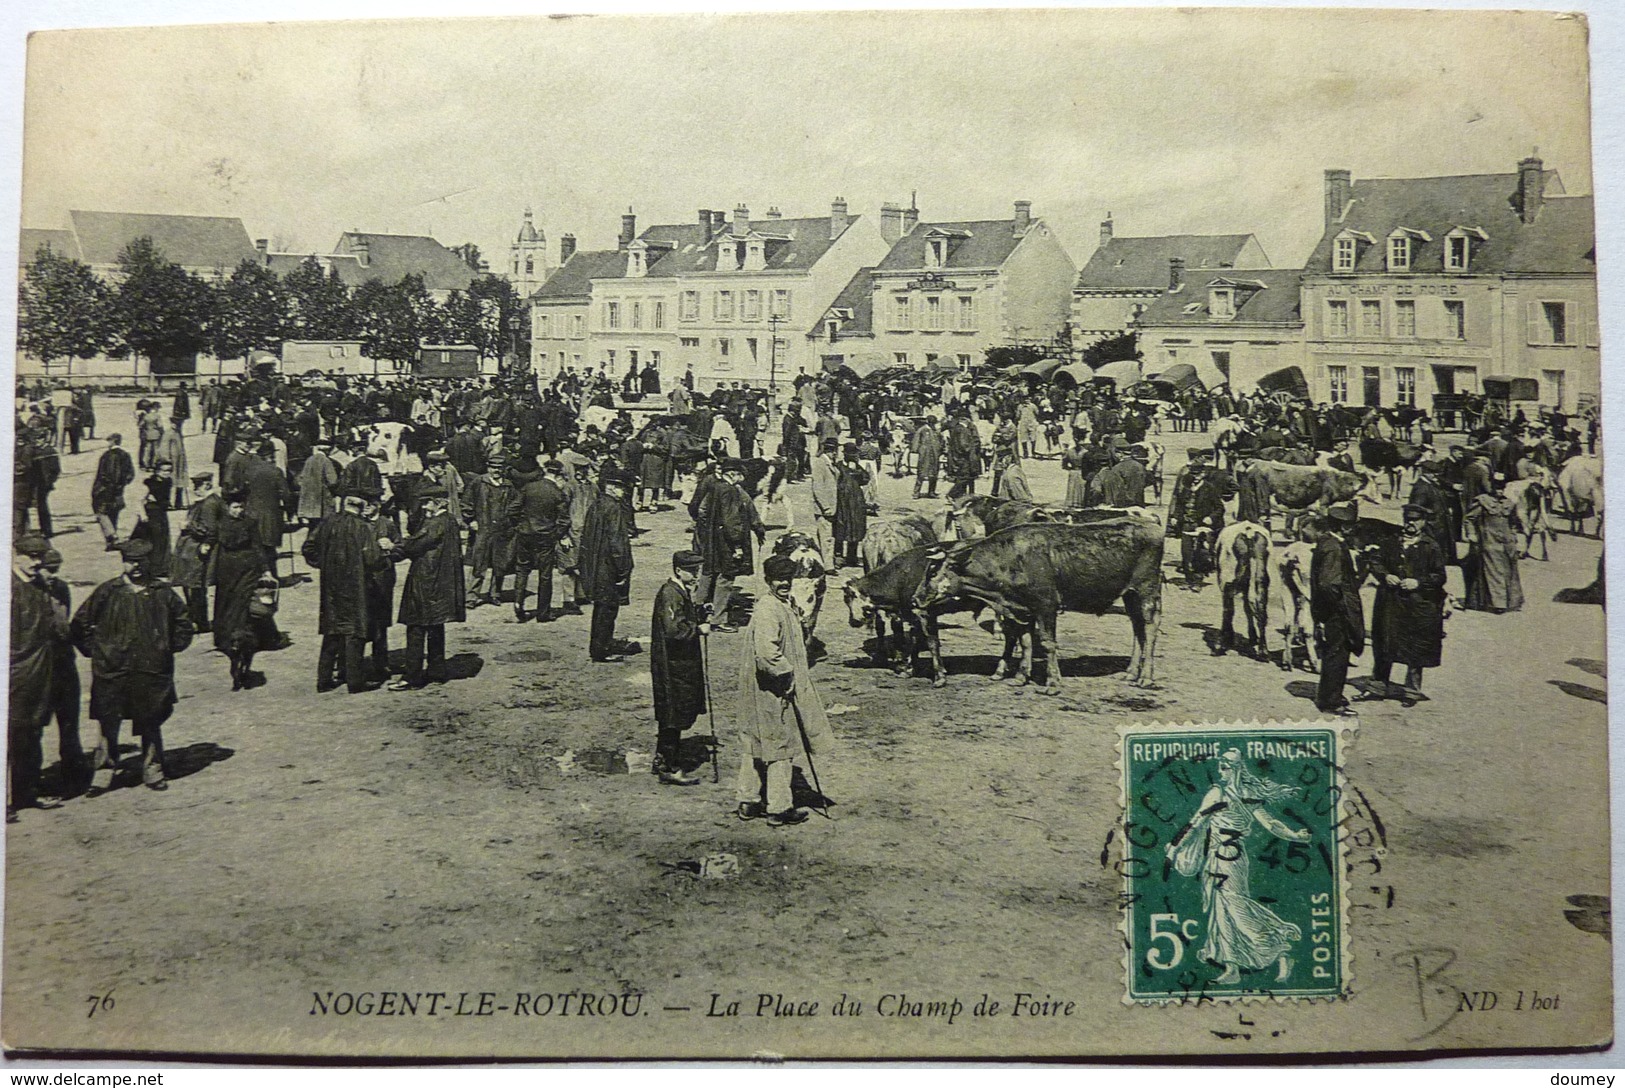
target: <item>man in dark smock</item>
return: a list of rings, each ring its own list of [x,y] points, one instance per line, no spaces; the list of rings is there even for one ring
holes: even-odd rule
[[[1343,536],[1357,520],[1356,508],[1346,504],[1333,507],[1329,514],[1327,529],[1313,549],[1311,565],[1311,612],[1321,640],[1321,669],[1315,704],[1323,712],[1347,715],[1351,713],[1344,691],[1350,659],[1363,651],[1365,634],[1363,607],[1351,557]]]
[[[1440,665],[1443,635],[1443,610],[1446,574],[1444,558],[1435,537],[1428,531],[1429,509],[1413,503],[1405,505],[1402,540],[1380,550],[1369,565],[1378,587],[1374,604],[1371,631],[1375,678],[1388,686],[1393,663],[1405,664],[1407,671],[1401,702],[1412,706],[1421,688],[1423,669]]]
[[[185,604],[168,584],[154,579],[146,563],[152,547],[146,541],[132,540],[121,545],[125,573],[98,586],[78,610],[71,623],[71,636],[78,651],[92,661],[90,715],[100,723],[102,735],[91,761],[94,773],[91,791],[98,794],[111,787],[116,764],[120,726],[127,718],[142,744],[141,767],[143,782],[153,790],[167,790],[162,729],[175,706],[174,657],[191,643],[194,632]]]
[[[216,558],[215,553],[221,522],[227,515],[227,502],[213,488],[212,475],[204,473],[192,476],[193,495],[198,496],[188,513],[186,524],[177,538],[171,562],[170,581],[183,594],[196,632],[207,633],[212,629],[208,586],[215,584]]]
[[[697,533],[698,548],[703,560],[699,597],[710,604],[715,615],[726,619],[730,608],[736,579],[754,571],[753,537],[758,545],[765,537],[765,528],[753,501],[743,486],[744,464],[734,458],[724,463],[718,481],[708,492],[700,521],[704,531]]]
[[[630,479],[617,469],[605,476],[602,489],[586,513],[579,555],[580,577],[584,594],[592,603],[589,655],[593,662],[621,662],[630,645],[614,638],[614,628],[620,606],[627,600],[633,566],[630,516],[626,507],[630,486]]]
[[[398,621],[407,627],[405,676],[389,685],[392,690],[421,687],[430,682],[445,682],[447,678],[445,656],[445,624],[466,621],[466,604],[461,545],[457,527],[449,509],[449,496],[443,487],[432,484],[419,493],[425,518],[419,530],[400,543],[398,552],[411,560],[401,597]]]
[[[673,576],[656,592],[651,626],[650,663],[657,734],[655,754],[651,769],[663,784],[686,786],[698,784],[701,779],[681,767],[680,748],[681,737],[707,708],[701,637],[710,631],[703,606],[694,599],[693,592],[702,560],[700,554],[686,549],[673,555]]]
[[[11,590],[11,651],[7,807],[7,823],[15,822],[17,809],[32,807],[55,807],[54,803],[39,806],[39,786],[43,760],[41,739],[54,709],[55,677],[60,662],[59,647],[68,635],[67,625],[38,577],[41,561],[49,545],[43,536],[29,534],[14,539]]]
[[[369,576],[390,563],[379,544],[377,530],[360,515],[363,500],[360,496],[344,494],[340,511],[317,526],[307,537],[302,549],[303,558],[319,571],[319,632],[322,636],[317,675],[317,693],[336,689],[342,657],[342,675],[351,693],[370,690],[364,668],[364,648],[371,624]]]

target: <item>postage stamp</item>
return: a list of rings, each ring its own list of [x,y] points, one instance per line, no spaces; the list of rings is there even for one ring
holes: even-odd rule
[[[1345,790],[1341,760],[1355,726],[1342,722],[1155,724],[1120,727],[1122,898],[1128,1004],[1185,1004],[1208,1000],[1337,998],[1350,993],[1344,850],[1340,825]]]

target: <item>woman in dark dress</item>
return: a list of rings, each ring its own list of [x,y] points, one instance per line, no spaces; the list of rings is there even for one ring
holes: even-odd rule
[[[838,466],[837,488],[833,532],[836,555],[832,567],[860,565],[859,548],[866,534],[867,524],[867,502],[864,489],[870,478],[869,473],[859,463],[858,446],[849,443],[844,450],[844,462]]]
[[[149,569],[157,577],[169,577],[171,550],[170,528],[168,516],[173,488],[172,468],[168,462],[159,462],[151,475],[144,481],[147,493],[143,503],[142,516],[132,531],[131,539],[147,539],[152,545]]]
[[[247,687],[248,676],[255,653],[260,649],[263,632],[250,615],[250,608],[261,577],[267,573],[263,549],[259,546],[255,523],[246,517],[246,492],[239,487],[226,491],[227,515],[220,521],[215,554],[216,594],[212,627],[215,648],[226,654],[230,663],[234,692]]]

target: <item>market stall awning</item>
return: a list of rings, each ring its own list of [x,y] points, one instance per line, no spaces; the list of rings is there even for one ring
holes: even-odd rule
[[[1187,363],[1175,363],[1160,370],[1154,374],[1146,374],[1146,380],[1170,387],[1176,392],[1181,392],[1191,388],[1203,388],[1205,384],[1200,377],[1196,367]]]
[[[1271,372],[1262,376],[1257,383],[1258,388],[1268,393],[1284,392],[1303,399],[1309,399],[1310,395],[1309,386],[1301,368],[1294,365]]]
[[[1124,359],[1104,364],[1095,370],[1093,380],[1100,381],[1109,380],[1115,383],[1118,388],[1124,388],[1139,383],[1142,379],[1140,361],[1132,359]]]
[[[1056,369],[1052,376],[1057,379],[1062,378],[1080,384],[1088,382],[1094,375],[1094,369],[1086,363],[1079,362],[1063,366]]]
[[[1498,397],[1503,396],[1509,400],[1535,401],[1539,399],[1539,383],[1537,379],[1498,374],[1486,376],[1481,380],[1486,394]]]
[[[876,351],[858,353],[848,359],[846,365],[861,377],[866,377],[880,370],[884,369],[889,365],[889,361],[884,353]]]
[[[1044,379],[1051,377],[1054,373],[1064,365],[1062,360],[1053,358],[1044,358],[1022,367],[1020,372],[1025,375],[1029,375]]]

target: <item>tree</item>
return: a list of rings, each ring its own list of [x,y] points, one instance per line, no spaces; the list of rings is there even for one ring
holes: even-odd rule
[[[336,269],[324,269],[314,256],[309,256],[285,276],[282,280],[288,306],[287,339],[341,340],[355,338],[360,327],[350,291],[340,279]]]
[[[444,343],[469,344],[479,349],[483,358],[485,354],[482,328],[484,321],[480,300],[467,293],[454,289],[440,308]]]
[[[470,242],[454,247],[450,247],[450,251],[458,256],[474,271],[478,273],[484,271],[481,267],[483,258],[477,244]]]
[[[1081,361],[1093,367],[1098,367],[1110,362],[1128,359],[1141,359],[1141,354],[1137,346],[1137,331],[1127,331],[1118,335],[1106,338],[1083,350]]]
[[[985,353],[987,365],[996,369],[1002,369],[1028,365],[1048,357],[1044,349],[1027,345],[989,347]]]
[[[40,246],[25,271],[19,287],[19,315],[18,338],[20,348],[48,366],[55,359],[91,358],[113,346],[115,318],[112,293],[84,263],[55,254],[48,246]]]
[[[353,301],[359,324],[359,333],[364,352],[373,358],[392,361],[400,368],[416,360],[425,335],[434,331],[440,319],[438,308],[424,286],[421,275],[409,274],[396,284],[387,285],[377,280],[369,280],[356,289]]]
[[[271,271],[253,260],[245,259],[225,282],[219,284],[214,293],[214,306],[208,330],[211,352],[219,359],[245,357],[255,349],[277,350],[285,337],[289,319],[288,295],[282,284]]]
[[[467,341],[479,349],[482,358],[500,358],[504,352],[513,352],[518,359],[528,361],[530,353],[530,326],[527,301],[521,297],[511,282],[498,276],[483,276],[472,282],[467,293],[480,304],[481,323],[477,337]]]
[[[195,355],[209,346],[205,327],[214,306],[211,288],[200,278],[165,258],[149,237],[144,236],[131,241],[121,253],[118,261],[121,281],[116,297],[118,334],[124,349],[155,363],[176,356]]]

